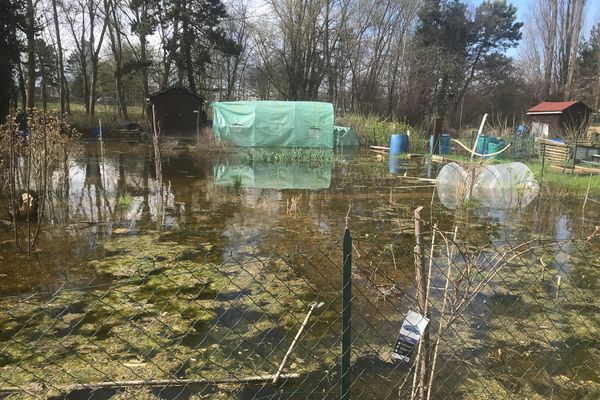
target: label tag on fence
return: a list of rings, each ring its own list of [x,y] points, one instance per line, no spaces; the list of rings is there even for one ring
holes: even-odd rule
[[[413,311],[409,311],[402,325],[391,355],[392,359],[403,360],[401,361],[409,362],[412,351],[414,347],[422,337],[429,322],[429,320],[418,313]]]

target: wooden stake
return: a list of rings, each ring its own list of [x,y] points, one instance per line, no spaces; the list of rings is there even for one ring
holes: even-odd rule
[[[585,197],[582,208],[582,214],[585,210],[586,205],[589,195],[590,188],[591,186],[592,174],[589,175],[588,185]]]
[[[177,387],[195,385],[243,384],[246,383],[259,383],[272,381],[274,375],[259,375],[247,377],[216,379],[211,380],[207,379],[173,379],[151,380],[112,381],[110,382],[100,382],[68,385],[60,387],[52,387],[64,393],[80,390],[117,389],[128,387]],[[4,387],[0,389],[0,393],[14,393],[27,392],[27,388],[17,387]],[[299,379],[300,374],[283,374],[279,376],[279,380]]]
[[[541,282],[543,283],[545,276],[546,269],[547,265],[545,263],[542,258],[539,258],[539,260],[541,264],[542,268],[541,277]]]
[[[423,254],[424,254],[423,247],[423,221],[421,217],[422,207],[418,207],[414,212],[415,236],[416,244],[414,248],[414,257],[417,292],[417,302],[419,306],[419,312],[422,316],[427,317],[427,286],[425,268]],[[417,399],[422,400],[425,398],[425,390],[427,370],[428,338],[428,333],[426,332],[419,342],[419,350],[417,354],[416,367],[415,374],[418,374],[418,382]]]
[[[299,338],[307,324],[312,314],[315,309],[320,307],[325,303],[321,302],[322,303],[316,303],[312,304],[310,309],[307,314],[304,320],[295,337],[287,351],[276,373],[273,378],[272,383],[276,384],[279,379],[287,361],[289,356],[293,350]]]

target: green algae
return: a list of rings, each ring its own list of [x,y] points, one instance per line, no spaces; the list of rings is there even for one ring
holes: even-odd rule
[[[118,234],[103,242],[104,258],[89,263],[97,274],[108,277],[111,281],[85,290],[65,289],[46,297],[35,297],[25,302],[2,300],[0,322],[5,329],[0,341],[2,376],[13,385],[23,385],[38,381],[50,388],[50,394],[60,395],[60,389],[76,382],[81,383],[122,380],[181,378],[216,379],[231,376],[247,376],[273,373],[300,325],[311,300],[305,283],[284,260],[260,257],[253,251],[243,252],[224,262],[214,263],[214,255],[208,258],[205,252],[214,250],[205,244],[181,244],[158,232],[143,235]],[[335,364],[336,358],[330,349],[318,348],[319,337],[305,335],[301,348],[314,349],[310,355],[291,360],[285,371],[315,371]],[[131,392],[121,392],[120,396],[129,396]]]

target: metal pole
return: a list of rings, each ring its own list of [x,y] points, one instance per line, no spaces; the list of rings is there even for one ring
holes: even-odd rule
[[[342,349],[341,372],[341,400],[350,400],[350,394],[351,378],[350,373],[351,351],[351,285],[352,263],[352,241],[349,228],[346,227],[343,240],[343,299],[342,322]]]

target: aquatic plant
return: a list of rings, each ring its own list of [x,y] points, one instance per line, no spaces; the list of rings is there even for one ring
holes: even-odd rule
[[[134,200],[132,196],[128,194],[125,195],[118,198],[118,205],[125,208],[130,206],[133,202],[133,200]]]
[[[329,161],[333,159],[333,152],[325,149],[315,149],[294,148],[290,149],[283,149],[279,151],[271,151],[262,149],[247,151],[245,153],[245,164],[251,165],[255,162],[258,162],[266,164],[282,164],[286,165],[293,164],[320,163],[325,161]]]
[[[233,182],[232,185],[233,190],[237,193],[239,193],[242,188],[242,176],[240,175],[235,175],[231,177]]]

